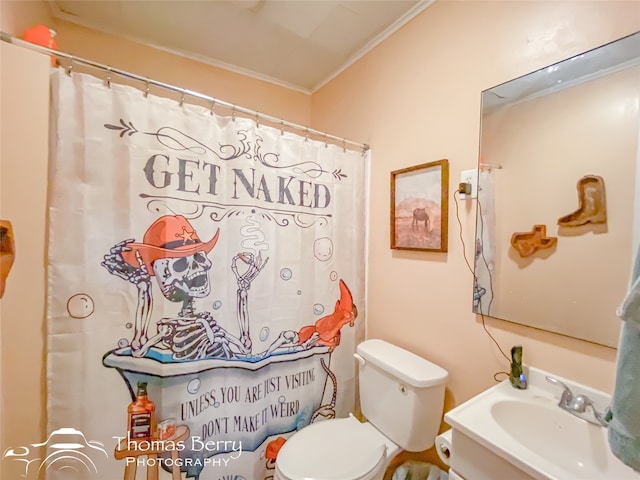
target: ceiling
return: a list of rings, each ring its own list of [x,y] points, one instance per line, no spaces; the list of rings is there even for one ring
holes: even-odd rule
[[[56,18],[122,37],[223,68],[309,93],[315,91],[431,4],[435,0],[218,0],[214,1],[182,0],[140,0],[48,0],[52,15]]]

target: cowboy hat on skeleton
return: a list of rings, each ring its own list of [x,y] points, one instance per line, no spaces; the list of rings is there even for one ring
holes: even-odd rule
[[[123,259],[129,264],[138,268],[140,264],[135,253],[139,252],[150,276],[154,275],[152,265],[155,260],[162,258],[176,258],[189,256],[200,252],[209,253],[217,242],[220,233],[218,229],[213,237],[208,242],[202,243],[195,230],[184,216],[180,215],[159,217],[145,232],[142,243],[132,242],[127,245],[130,249],[122,252]]]

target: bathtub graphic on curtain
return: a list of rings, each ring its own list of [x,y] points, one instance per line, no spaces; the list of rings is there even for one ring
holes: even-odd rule
[[[265,350],[255,353],[251,332],[249,300],[250,288],[268,262],[259,252],[240,252],[232,258],[230,268],[236,279],[238,333],[234,334],[221,326],[210,311],[199,311],[195,301],[211,295],[210,271],[213,265],[208,255],[219,241],[220,229],[207,241],[201,240],[192,224],[183,215],[166,215],[160,217],[147,229],[141,242],[126,240],[115,244],[105,256],[102,265],[110,273],[136,287],[138,303],[135,313],[133,338],[105,355],[103,365],[119,370],[134,401],[138,384],[144,384],[149,397],[157,407],[155,414],[158,422],[169,421],[186,432],[177,445],[170,445],[168,449],[180,449],[180,464],[189,476],[198,476],[211,456],[222,454],[256,450],[269,436],[296,431],[320,418],[335,417],[336,378],[329,368],[331,353],[340,343],[341,328],[353,325],[358,314],[351,293],[344,281],[339,280],[339,297],[332,312],[297,330],[282,330]],[[158,319],[153,332],[151,326],[153,279],[163,297],[160,301],[175,303],[180,309],[175,316]],[[327,379],[331,379],[330,403],[322,405]],[[137,450],[135,439],[127,432],[126,445]],[[170,468],[176,459],[165,462]]]
[[[110,352],[104,359],[105,366],[116,368],[121,374],[128,388],[134,392],[139,381],[147,383],[149,397],[156,405],[156,419],[161,420],[173,418],[178,426],[188,426],[189,435],[176,446],[182,461],[180,467],[189,476],[198,476],[207,465],[224,465],[208,461],[210,457],[227,453],[232,462],[240,460],[243,452],[254,451],[269,437],[293,432],[306,426],[314,420],[331,417],[331,402],[322,405],[329,369],[330,355],[327,347],[313,347],[307,351],[272,355],[258,362],[213,359],[175,364],[162,364],[155,359],[157,353],[152,351],[150,357],[136,358],[119,351]],[[335,394],[331,383],[329,397]],[[220,379],[220,372],[224,372],[224,377]]]

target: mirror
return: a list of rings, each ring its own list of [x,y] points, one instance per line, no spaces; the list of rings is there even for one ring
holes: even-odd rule
[[[613,347],[617,346],[621,322],[615,311],[626,295],[638,239],[640,184],[638,141],[640,126],[640,32],[485,91],[482,95],[482,105],[475,258],[474,312]]]

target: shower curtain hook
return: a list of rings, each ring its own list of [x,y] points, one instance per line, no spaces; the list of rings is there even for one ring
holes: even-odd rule
[[[308,142],[309,138],[309,130],[307,129],[304,130],[305,136],[305,140],[303,141]]]
[[[150,83],[148,78],[145,82],[145,86],[144,97],[147,99],[150,91]]]
[[[325,148],[328,148],[328,138],[327,133],[324,134]]]
[[[179,104],[179,106],[183,107],[182,106],[184,105],[185,95],[185,90],[182,90],[181,92],[181,96]]]
[[[236,122],[236,107],[234,104],[232,107],[232,121]]]
[[[70,62],[66,69],[66,74],[69,76],[71,76],[72,69],[73,67],[72,63],[73,61],[73,57],[71,57],[70,60]]]
[[[256,127],[259,128],[260,126],[259,112],[257,110],[255,113],[255,117]]]
[[[111,67],[107,67],[107,71],[106,86],[109,88],[111,88]]]
[[[280,123],[281,129],[280,127],[280,132],[281,136],[284,135],[284,123],[282,120]]]
[[[210,110],[210,114],[213,115],[214,115],[214,111],[216,107],[216,103],[215,99],[212,99]]]
[[[342,144],[343,148],[343,153],[346,153],[346,139],[343,138]]]

